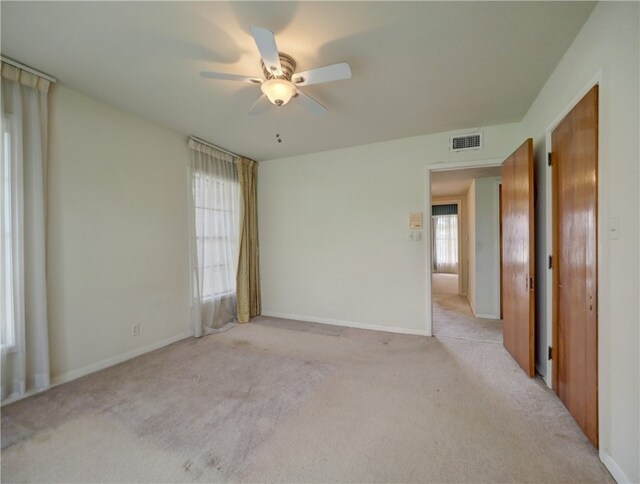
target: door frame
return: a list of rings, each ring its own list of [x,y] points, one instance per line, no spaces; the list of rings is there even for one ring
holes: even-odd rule
[[[501,166],[504,159],[502,158],[453,162],[439,162],[424,166],[424,183],[423,210],[425,214],[431,214],[432,209],[431,198],[431,173],[437,171],[448,171],[462,169]],[[423,239],[424,243],[425,265],[425,286],[426,290],[425,305],[425,330],[427,336],[433,336],[433,314],[432,291],[432,272],[431,241],[431,224],[423,223],[424,236]]]
[[[462,280],[462,271],[463,273],[462,264],[462,242],[463,244],[462,235],[462,226],[461,222],[462,218],[462,198],[455,198],[458,196],[454,196],[450,197],[437,197],[441,199],[434,203],[432,202],[431,206],[446,205],[451,205],[455,204],[457,207],[457,220],[458,228],[457,232],[458,246],[458,295],[462,294],[463,285]],[[431,214],[429,213],[427,217],[431,223]],[[433,247],[430,248],[433,252]],[[466,274],[467,278],[468,274]]]
[[[598,342],[597,346],[598,360],[598,416],[599,434],[602,430],[602,396],[604,392],[604,373],[602,369],[604,340],[606,336],[603,330],[603,308],[606,296],[602,290],[605,286],[603,281],[604,271],[600,270],[604,266],[606,256],[603,249],[605,240],[604,208],[606,179],[606,172],[603,168],[604,140],[602,134],[602,124],[605,93],[603,87],[603,74],[601,69],[578,93],[572,100],[556,117],[545,131],[545,158],[551,152],[552,132],[578,103],[595,85],[599,85],[598,102],[598,169],[597,192],[598,201],[597,212],[597,283],[598,287],[597,298]],[[545,159],[545,226],[546,234],[545,241],[547,257],[553,255],[554,243],[553,225],[554,221],[553,183],[552,170]],[[556,308],[556,302],[554,296],[554,273],[555,267],[546,270],[546,306],[545,310],[546,324],[547,347],[553,347],[556,322],[554,316]],[[543,379],[549,388],[554,389],[555,385],[554,377],[555,369],[553,360],[548,358],[546,373]]]

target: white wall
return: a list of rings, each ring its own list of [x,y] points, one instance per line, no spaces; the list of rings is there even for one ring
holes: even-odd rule
[[[599,267],[602,284],[599,288],[600,304],[599,310],[600,432],[600,452],[604,462],[618,480],[639,481],[640,429],[639,292],[639,184],[640,158],[638,142],[639,123],[639,45],[640,5],[636,2],[604,2],[597,5],[587,22],[545,85],[522,122],[525,134],[535,139],[538,183],[537,208],[539,215],[537,245],[550,251],[550,240],[543,214],[548,214],[548,184],[542,183],[547,177],[545,131],[554,120],[581,92],[598,72],[602,72],[600,124],[601,150],[599,177],[600,189],[600,227],[605,234],[600,249],[602,257]],[[546,341],[548,322],[545,253],[538,257],[537,280],[539,337]],[[620,220],[619,238],[611,241],[606,235],[606,229],[613,216]],[[544,357],[541,371],[547,371]]]
[[[57,84],[51,91],[50,153],[48,172],[48,190],[47,271],[51,370],[54,383],[64,381],[172,339],[182,337],[189,331],[188,300],[187,189],[186,167],[189,160],[185,137],[101,103]],[[131,338],[131,326],[140,323],[141,335]]]
[[[499,319],[500,315],[500,269],[499,262],[500,258],[499,221],[499,195],[498,188],[502,177],[488,177],[486,178],[477,178],[473,180],[466,195],[468,214],[466,221],[466,234],[468,238],[468,271],[469,275],[467,299],[475,316]]]
[[[467,226],[468,248],[468,270],[469,274],[467,299],[474,314],[477,312],[476,304],[477,298],[477,292],[476,285],[477,279],[476,248],[476,180],[473,180],[470,186],[466,196],[468,208]]]
[[[425,165],[439,162],[504,158],[522,142],[518,124],[484,127],[485,149],[452,154],[448,150],[448,132],[269,161],[260,164],[259,181],[260,232],[263,314],[317,321],[364,324],[396,331],[425,332],[426,268],[425,254],[428,241],[408,242],[408,216],[410,212],[423,212],[425,203]]]
[[[462,269],[462,295],[467,296],[469,289],[469,249],[468,220],[469,214],[467,197],[466,194],[461,197],[461,216],[459,222],[461,229],[461,234],[462,258],[460,262]]]
[[[502,177],[490,177],[474,179],[475,193],[475,224],[474,228],[475,234],[475,242],[471,249],[475,254],[475,307],[474,312],[477,316],[499,319],[500,315],[500,252],[499,215],[499,185]]]

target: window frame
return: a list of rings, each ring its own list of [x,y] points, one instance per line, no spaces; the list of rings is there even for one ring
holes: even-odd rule
[[[0,172],[2,175],[2,184],[6,184],[6,187],[2,187],[3,197],[9,197],[9,203],[4,203],[8,200],[3,199],[4,209],[10,212],[12,211],[13,202],[11,192],[11,152],[12,146],[15,142],[12,136],[12,131],[10,128],[15,122],[13,116],[2,113],[2,126],[0,133],[2,137],[0,155]],[[0,324],[6,325],[6,328],[0,328],[1,335],[7,335],[6,342],[0,340],[0,350],[2,355],[17,352],[17,330],[15,318],[14,289],[10,283],[6,285],[10,290],[7,299],[11,303],[5,305],[4,312]],[[9,230],[0,234],[2,245],[2,250],[9,250],[13,251],[13,233],[11,229],[11,216],[7,215],[9,222]],[[9,281],[0,281],[1,286],[0,290],[4,290],[4,283]],[[0,258],[5,259],[5,254],[0,252]],[[8,149],[8,157],[5,162],[5,153]],[[7,247],[11,247],[11,249],[5,249],[5,242]],[[0,278],[4,277],[4,274],[0,274]],[[6,168],[9,173],[4,173]],[[1,218],[5,215],[0,213]],[[7,259],[11,260],[12,256]]]

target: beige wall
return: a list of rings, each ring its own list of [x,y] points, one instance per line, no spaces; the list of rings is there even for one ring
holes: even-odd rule
[[[538,315],[538,339],[546,342],[550,320],[550,308],[548,295],[546,257],[551,252],[549,194],[549,176],[546,158],[545,130],[580,94],[597,74],[601,72],[600,151],[600,218],[601,240],[599,330],[600,453],[606,465],[619,481],[640,482],[640,414],[639,281],[639,196],[640,155],[638,143],[639,121],[640,50],[639,45],[640,5],[636,2],[603,2],[598,4],[583,28],[552,74],[523,120],[523,128],[527,136],[535,137],[536,157],[538,229],[537,244],[539,248],[537,275]],[[620,228],[618,239],[610,240],[606,229],[613,218],[619,218]],[[539,350],[540,371],[547,373],[544,344]]]
[[[426,200],[425,166],[440,162],[504,158],[522,142],[518,124],[483,128],[485,145],[483,150],[454,153],[448,151],[449,132],[269,161],[260,164],[259,183],[260,235],[263,313],[285,317],[342,324],[361,325],[395,331],[422,332],[426,331],[426,243],[408,241],[408,213],[423,212]]]
[[[57,84],[51,91],[50,153],[48,179],[47,273],[51,366],[54,383],[78,376],[184,335],[189,332],[188,315],[187,176],[188,155],[185,137],[94,100]],[[142,334],[131,337],[131,325],[138,323]]]
[[[502,177],[488,177],[474,179],[475,202],[474,207],[474,245],[469,249],[475,253],[475,294],[474,313],[480,317],[500,319],[500,252],[499,215],[499,185]]]
[[[469,277],[467,298],[474,314],[477,312],[476,307],[476,283],[477,279],[476,274],[477,270],[476,259],[476,180],[473,180],[467,192],[466,197],[468,208],[467,226],[468,246],[468,271]]]

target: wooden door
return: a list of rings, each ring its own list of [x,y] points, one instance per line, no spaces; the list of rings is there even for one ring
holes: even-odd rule
[[[499,314],[501,321],[504,317],[503,306],[504,299],[503,276],[502,246],[502,238],[503,240],[502,230],[502,184],[499,184],[499,212],[500,216],[499,225],[499,241],[500,245],[499,249],[500,251],[499,266],[500,276],[499,280],[500,300]]]
[[[535,297],[534,272],[534,204],[533,139],[528,139],[510,156],[502,164],[502,208],[501,212],[502,234],[503,336],[504,346],[527,374],[532,378],[535,373],[534,348],[535,327],[534,318]]]
[[[598,446],[597,325],[597,178],[598,126],[598,87],[594,86],[552,132],[553,219],[554,251],[554,337],[552,358],[554,363],[554,389],[567,407],[594,446]]]

